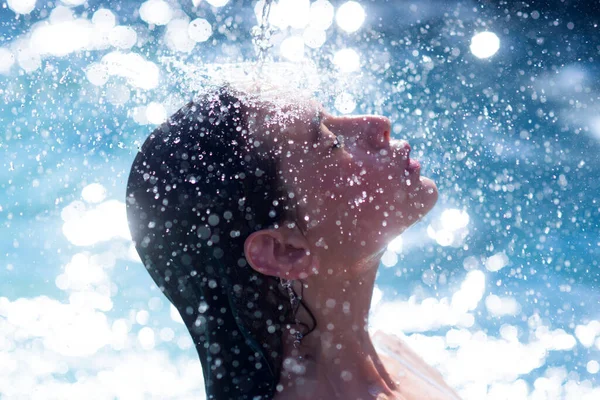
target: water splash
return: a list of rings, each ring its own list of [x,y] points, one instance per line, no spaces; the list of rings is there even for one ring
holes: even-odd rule
[[[252,42],[256,50],[258,57],[257,65],[256,66],[257,78],[262,75],[262,67],[267,57],[269,51],[273,46],[271,39],[276,30],[270,23],[269,20],[273,0],[264,0],[261,18],[260,25],[253,27],[251,32],[252,36]]]
[[[318,70],[316,63],[311,60],[304,60],[300,63],[296,63],[275,61],[269,51],[274,47],[272,39],[278,28],[269,21],[275,0],[260,0],[256,7],[259,23],[251,29],[252,40],[257,56],[256,60],[231,63],[203,63],[199,65],[193,65],[174,56],[167,56],[159,57],[161,64],[171,71],[175,70],[179,73],[169,75],[168,79],[176,81],[179,86],[190,90],[199,96],[219,86],[227,85],[234,89],[239,91],[238,95],[249,105],[266,101],[273,106],[273,122],[284,124],[286,119],[297,117],[306,106],[311,106],[310,101],[320,88],[323,72]],[[297,109],[292,108],[283,113],[281,108],[291,103],[297,103]]]

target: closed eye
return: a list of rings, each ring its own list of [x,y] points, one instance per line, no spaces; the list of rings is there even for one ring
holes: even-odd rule
[[[331,145],[329,146],[331,151],[335,150],[342,149],[344,148],[343,144],[343,140],[340,140],[339,137],[331,132],[324,123],[321,123],[319,131],[319,135],[322,137],[324,132],[326,134],[328,139],[331,138]]]
[[[319,111],[317,115],[313,120],[311,126],[311,131],[313,131],[313,143],[318,144],[323,138],[323,133],[325,133],[332,137],[332,143],[330,146],[331,150],[339,149],[343,148],[335,135],[328,129],[324,123],[326,119],[325,113],[323,111]]]

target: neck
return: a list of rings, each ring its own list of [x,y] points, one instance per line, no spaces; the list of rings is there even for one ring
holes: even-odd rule
[[[301,343],[297,348],[293,346],[293,336],[284,330],[287,341],[284,346],[285,357],[280,382],[284,393],[295,399],[342,398],[375,398],[377,393],[389,394],[396,386],[385,370],[373,346],[368,331],[368,317],[377,267],[379,260],[373,260],[374,265],[370,268],[365,268],[363,273],[348,280],[338,276],[329,276],[326,280],[321,276],[304,281],[303,301],[313,314],[317,324],[315,330],[302,339]],[[301,306],[296,317],[312,328],[312,321],[306,311]],[[296,293],[300,293],[300,282],[296,282]]]

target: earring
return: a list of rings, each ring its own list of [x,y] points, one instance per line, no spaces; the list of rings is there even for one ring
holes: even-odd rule
[[[287,291],[290,301],[294,320],[297,327],[291,332],[294,336],[294,347],[296,348],[300,345],[303,335],[297,328],[300,324],[300,322],[296,316],[300,299],[295,293],[292,286],[294,281],[280,278],[281,284],[283,288]]]

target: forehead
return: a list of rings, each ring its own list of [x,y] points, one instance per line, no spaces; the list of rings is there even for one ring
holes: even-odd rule
[[[260,127],[269,129],[273,128],[278,131],[284,131],[298,128],[298,125],[310,124],[323,110],[322,106],[315,98],[301,98],[293,99],[287,98],[276,101],[266,100],[250,104],[250,115],[255,118],[255,123]]]

